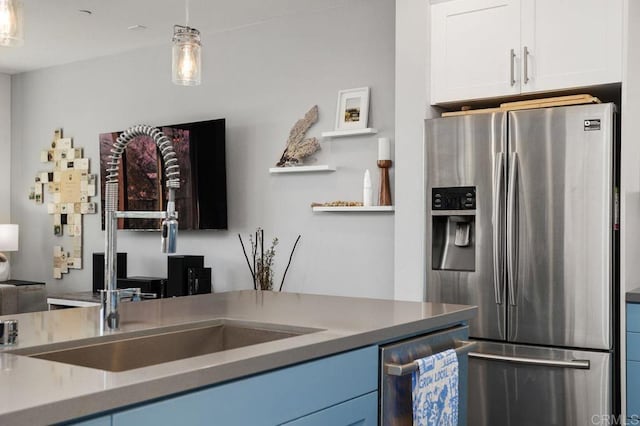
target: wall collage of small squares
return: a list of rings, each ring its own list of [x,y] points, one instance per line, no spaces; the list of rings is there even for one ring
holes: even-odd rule
[[[83,158],[83,148],[74,148],[72,138],[64,138],[62,129],[56,129],[49,149],[41,151],[40,158],[40,163],[50,163],[54,165],[53,171],[41,171],[36,175],[34,187],[30,188],[29,199],[34,200],[36,204],[44,204],[44,198],[45,186],[50,196],[51,200],[47,202],[47,213],[53,216],[53,234],[58,237],[67,236],[71,238],[72,250],[67,252],[62,245],[53,246],[53,278],[60,279],[71,269],[82,269],[82,254],[83,214],[96,214],[96,203],[89,200],[96,195],[96,188],[97,176],[89,174],[89,158]]]

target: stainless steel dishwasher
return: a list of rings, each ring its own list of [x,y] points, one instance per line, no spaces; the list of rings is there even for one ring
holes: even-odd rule
[[[466,425],[467,399],[468,352],[474,348],[477,343],[468,341],[468,326],[458,326],[449,329],[396,342],[381,346],[380,361],[380,388],[379,421],[382,426],[409,426],[413,424],[412,407],[412,385],[411,374],[418,368],[415,360],[449,349],[455,349],[458,356],[459,370],[459,425]]]

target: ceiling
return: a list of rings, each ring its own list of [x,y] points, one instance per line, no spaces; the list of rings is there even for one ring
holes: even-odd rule
[[[0,73],[13,74],[103,56],[113,55],[125,51],[153,45],[170,44],[174,24],[185,24],[185,0],[23,0],[24,7],[25,41],[22,47],[6,48],[0,47]],[[200,30],[203,37],[218,32],[255,24],[287,15],[299,14],[339,6],[349,0],[238,0],[189,0],[189,25]],[[128,28],[137,25],[146,26],[145,30],[129,30]],[[92,14],[80,12],[88,9]]]

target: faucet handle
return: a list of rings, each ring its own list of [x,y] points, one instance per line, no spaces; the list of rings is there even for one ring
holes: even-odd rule
[[[140,300],[141,292],[141,288],[127,288],[123,289],[118,289],[118,298],[121,299],[129,297],[131,301],[138,301]]]
[[[131,301],[140,301],[144,299],[152,299],[157,298],[157,293],[150,293],[142,292],[140,288],[128,288],[124,289],[119,289],[119,295],[120,299],[129,297]]]

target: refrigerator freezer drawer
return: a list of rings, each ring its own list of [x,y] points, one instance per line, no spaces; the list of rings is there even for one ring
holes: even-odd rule
[[[535,347],[530,346],[480,342],[476,351],[469,355],[469,399],[468,424],[480,426],[502,425],[507,426],[537,426],[541,425],[574,426],[594,424],[593,420],[612,413],[612,357],[610,353]]]

